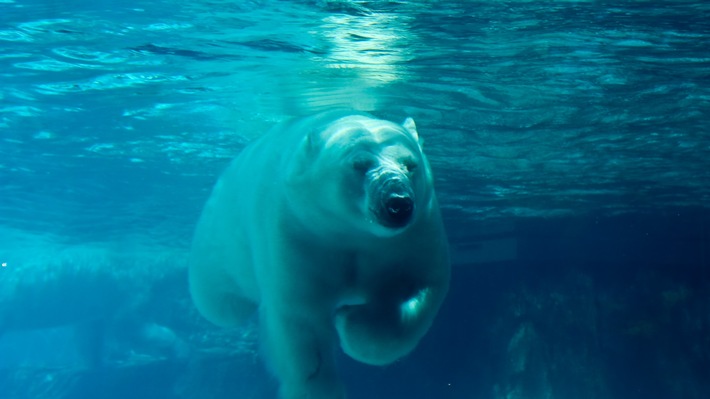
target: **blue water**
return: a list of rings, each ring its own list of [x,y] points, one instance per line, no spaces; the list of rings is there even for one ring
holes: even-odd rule
[[[710,145],[710,6],[702,2],[634,2],[615,4],[584,2],[361,1],[218,1],[0,0],[0,263],[0,350],[2,370],[53,368],[55,374],[82,364],[67,326],[87,313],[117,312],[125,301],[141,302],[140,315],[159,335],[157,341],[176,340],[195,348],[234,348],[243,379],[197,396],[208,377],[195,372],[186,377],[168,360],[164,375],[152,369],[156,397],[220,396],[275,397],[274,383],[260,364],[251,332],[219,332],[193,313],[182,277],[192,230],[213,182],[232,157],[276,122],[334,107],[354,108],[397,121],[413,116],[426,145],[452,247],[455,280],[450,300],[430,338],[416,355],[386,369],[361,368],[343,360],[353,397],[529,398],[704,397],[710,394],[703,372],[710,363],[709,255]],[[560,300],[576,313],[581,307],[561,299],[588,288],[579,303],[596,303],[601,331],[625,318],[639,321],[619,328],[625,338],[597,345],[606,349],[583,364],[558,356],[583,328],[571,322],[556,335],[543,331],[550,321],[520,322],[520,313],[560,312]],[[105,356],[114,364],[143,364],[149,359],[170,359],[153,341],[139,343],[131,331],[146,328],[135,320],[115,332]],[[563,389],[559,370],[602,370],[577,391]],[[37,393],[24,384],[15,397],[82,397],[81,393]],[[16,309],[36,315],[36,325],[19,319]],[[514,361],[550,367],[535,374]],[[642,390],[643,382],[661,376],[669,380]],[[689,341],[689,350],[656,344]],[[178,349],[178,360],[197,356]],[[454,317],[465,309],[481,316]],[[37,381],[56,381],[38,372]],[[488,295],[466,291],[473,285]],[[461,361],[462,350],[475,360]]]

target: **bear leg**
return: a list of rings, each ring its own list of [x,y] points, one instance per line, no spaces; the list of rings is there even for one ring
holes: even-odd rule
[[[313,323],[312,317],[306,320],[300,319],[294,315],[262,308],[260,323],[262,343],[271,367],[281,383],[280,392],[281,399],[345,399],[345,391],[336,371],[333,339],[334,335],[330,328],[324,323]]]

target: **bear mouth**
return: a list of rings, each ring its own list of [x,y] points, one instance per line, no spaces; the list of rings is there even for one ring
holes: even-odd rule
[[[414,203],[412,197],[406,194],[396,193],[392,193],[383,200],[383,202],[379,208],[380,212],[378,218],[384,226],[399,228],[407,225],[411,219],[414,209]]]
[[[395,229],[402,228],[408,225],[413,218],[415,210],[414,194],[412,191],[407,178],[403,176],[396,175],[384,178],[382,176],[371,183],[369,188],[370,210],[375,217],[378,223],[385,227]]]

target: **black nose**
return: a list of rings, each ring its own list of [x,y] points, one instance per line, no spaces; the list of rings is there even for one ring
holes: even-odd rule
[[[407,195],[393,194],[388,197],[385,203],[385,207],[389,218],[392,223],[397,226],[402,226],[406,224],[412,216],[413,210],[413,201],[411,197]]]

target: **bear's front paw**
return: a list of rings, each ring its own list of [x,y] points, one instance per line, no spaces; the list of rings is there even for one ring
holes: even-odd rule
[[[425,288],[420,290],[413,296],[400,305],[400,316],[402,323],[407,324],[415,322],[425,308],[432,290],[429,288]]]

